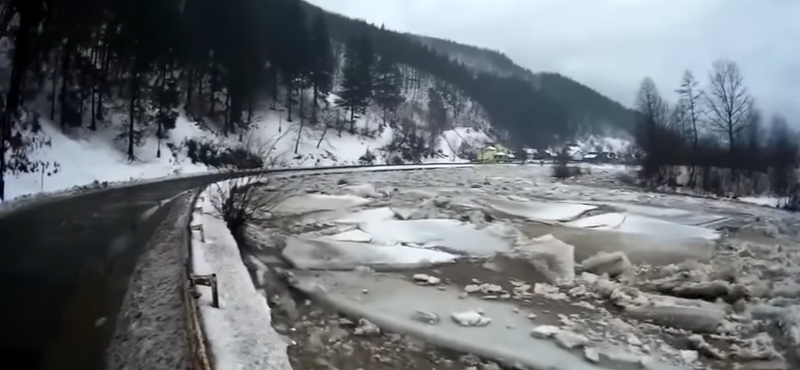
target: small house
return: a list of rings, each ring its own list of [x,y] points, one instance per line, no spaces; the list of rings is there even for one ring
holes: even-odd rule
[[[480,149],[478,155],[478,162],[487,163],[496,163],[505,162],[509,160],[511,154],[509,150],[501,145],[497,144],[488,145]]]

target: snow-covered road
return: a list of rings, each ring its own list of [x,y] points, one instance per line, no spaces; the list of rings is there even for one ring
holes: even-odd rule
[[[800,248],[795,237],[799,217],[779,210],[737,202],[647,192],[615,185],[612,180],[622,167],[592,167],[592,174],[564,183],[549,179],[550,167],[503,165],[400,172],[341,174],[275,179],[272,189],[297,189],[275,208],[266,222],[248,227],[243,257],[258,289],[264,289],[272,305],[273,327],[296,343],[287,349],[294,369],[328,366],[343,368],[396,368],[400,363],[417,368],[493,367],[492,361],[541,368],[577,369],[645,367],[657,369],[678,368],[790,368],[796,366],[800,299]],[[274,281],[280,275],[306,295],[297,297]],[[457,355],[433,346],[458,350]],[[479,362],[464,353],[481,355]]]

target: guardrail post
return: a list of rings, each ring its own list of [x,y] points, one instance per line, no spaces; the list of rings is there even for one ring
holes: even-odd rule
[[[217,279],[216,274],[211,274],[209,275],[191,275],[190,280],[193,286],[196,285],[200,285],[207,286],[211,287],[212,293],[212,307],[219,308],[219,299],[218,292]]]
[[[194,231],[200,231],[201,241],[205,243],[204,231],[203,226],[202,224],[194,224],[190,226],[190,229]]]

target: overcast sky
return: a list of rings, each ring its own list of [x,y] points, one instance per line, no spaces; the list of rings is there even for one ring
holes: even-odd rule
[[[732,59],[739,64],[750,90],[765,113],[778,112],[788,116],[792,122],[800,126],[800,0],[309,0],[325,9],[378,24],[384,23],[390,29],[443,38],[502,51],[520,65],[534,71],[552,71],[567,75],[631,107],[640,80],[645,76],[652,76],[663,94],[671,96],[684,70],[689,69],[705,84],[711,63],[718,58]]]

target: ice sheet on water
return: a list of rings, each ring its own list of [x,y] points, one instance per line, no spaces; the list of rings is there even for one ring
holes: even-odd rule
[[[336,219],[335,222],[340,223],[358,223],[379,220],[389,220],[395,218],[395,213],[390,207],[383,207],[379,208],[376,208],[355,212]]]
[[[685,210],[673,208],[660,207],[649,205],[624,202],[590,202],[593,204],[602,204],[621,209],[627,212],[646,216],[657,217],[679,216],[684,215],[691,214],[691,212]]]
[[[381,274],[365,275],[353,272],[316,272],[312,274],[297,272],[293,284],[301,290],[347,314],[365,318],[383,329],[415,336],[440,346],[510,363],[517,363],[526,367],[565,370],[591,370],[615,367],[602,367],[585,361],[582,356],[571,353],[561,348],[552,340],[532,337],[530,333],[531,323],[526,315],[512,314],[513,305],[507,302],[482,300],[474,297],[459,298],[461,291],[454,289],[440,290],[418,285],[394,275]],[[483,317],[493,318],[491,324],[481,327],[465,327],[452,320],[443,320],[435,325],[415,320],[416,312],[420,311],[446,318],[453,313],[479,311]],[[655,362],[650,368],[661,370],[675,368]],[[360,293],[366,288],[370,293],[366,295]]]
[[[362,230],[354,229],[329,236],[328,238],[332,239],[332,240],[348,242],[368,243],[372,241],[372,236]]]
[[[287,245],[283,252],[283,256],[299,269],[354,269],[359,266],[402,268],[413,268],[431,265],[431,264],[452,262],[458,256],[435,250],[397,245],[385,245],[340,241],[324,237],[317,238],[303,237],[297,237],[288,240]]]
[[[598,206],[573,203],[552,203],[537,201],[510,200],[493,198],[483,201],[486,205],[495,210],[507,214],[522,217],[535,221],[568,221],[576,218],[584,213],[597,208]]]
[[[305,214],[302,218],[302,222],[309,224],[331,223],[348,224],[355,224],[368,221],[391,219],[395,218],[395,214],[389,207],[374,208],[361,210],[353,210],[344,208],[340,209],[319,211]]]
[[[711,240],[719,238],[719,233],[714,230],[696,226],[684,225],[672,222],[645,216],[627,213],[607,213],[579,219],[565,224],[567,226],[578,228],[588,228],[600,230],[611,230],[626,233],[648,235],[672,240],[679,239],[706,239]]]
[[[272,211],[275,213],[290,214],[300,214],[321,211],[328,211],[344,209],[364,205],[370,202],[369,199],[352,195],[337,195],[315,194],[305,194],[287,198],[275,206]]]
[[[429,247],[441,247],[456,250],[475,255],[491,255],[495,253],[508,250],[512,243],[486,230],[479,230],[471,224],[448,219],[424,219],[422,220],[384,220],[365,222],[359,225],[360,229],[372,235],[375,243],[386,244],[406,243],[423,245]]]

